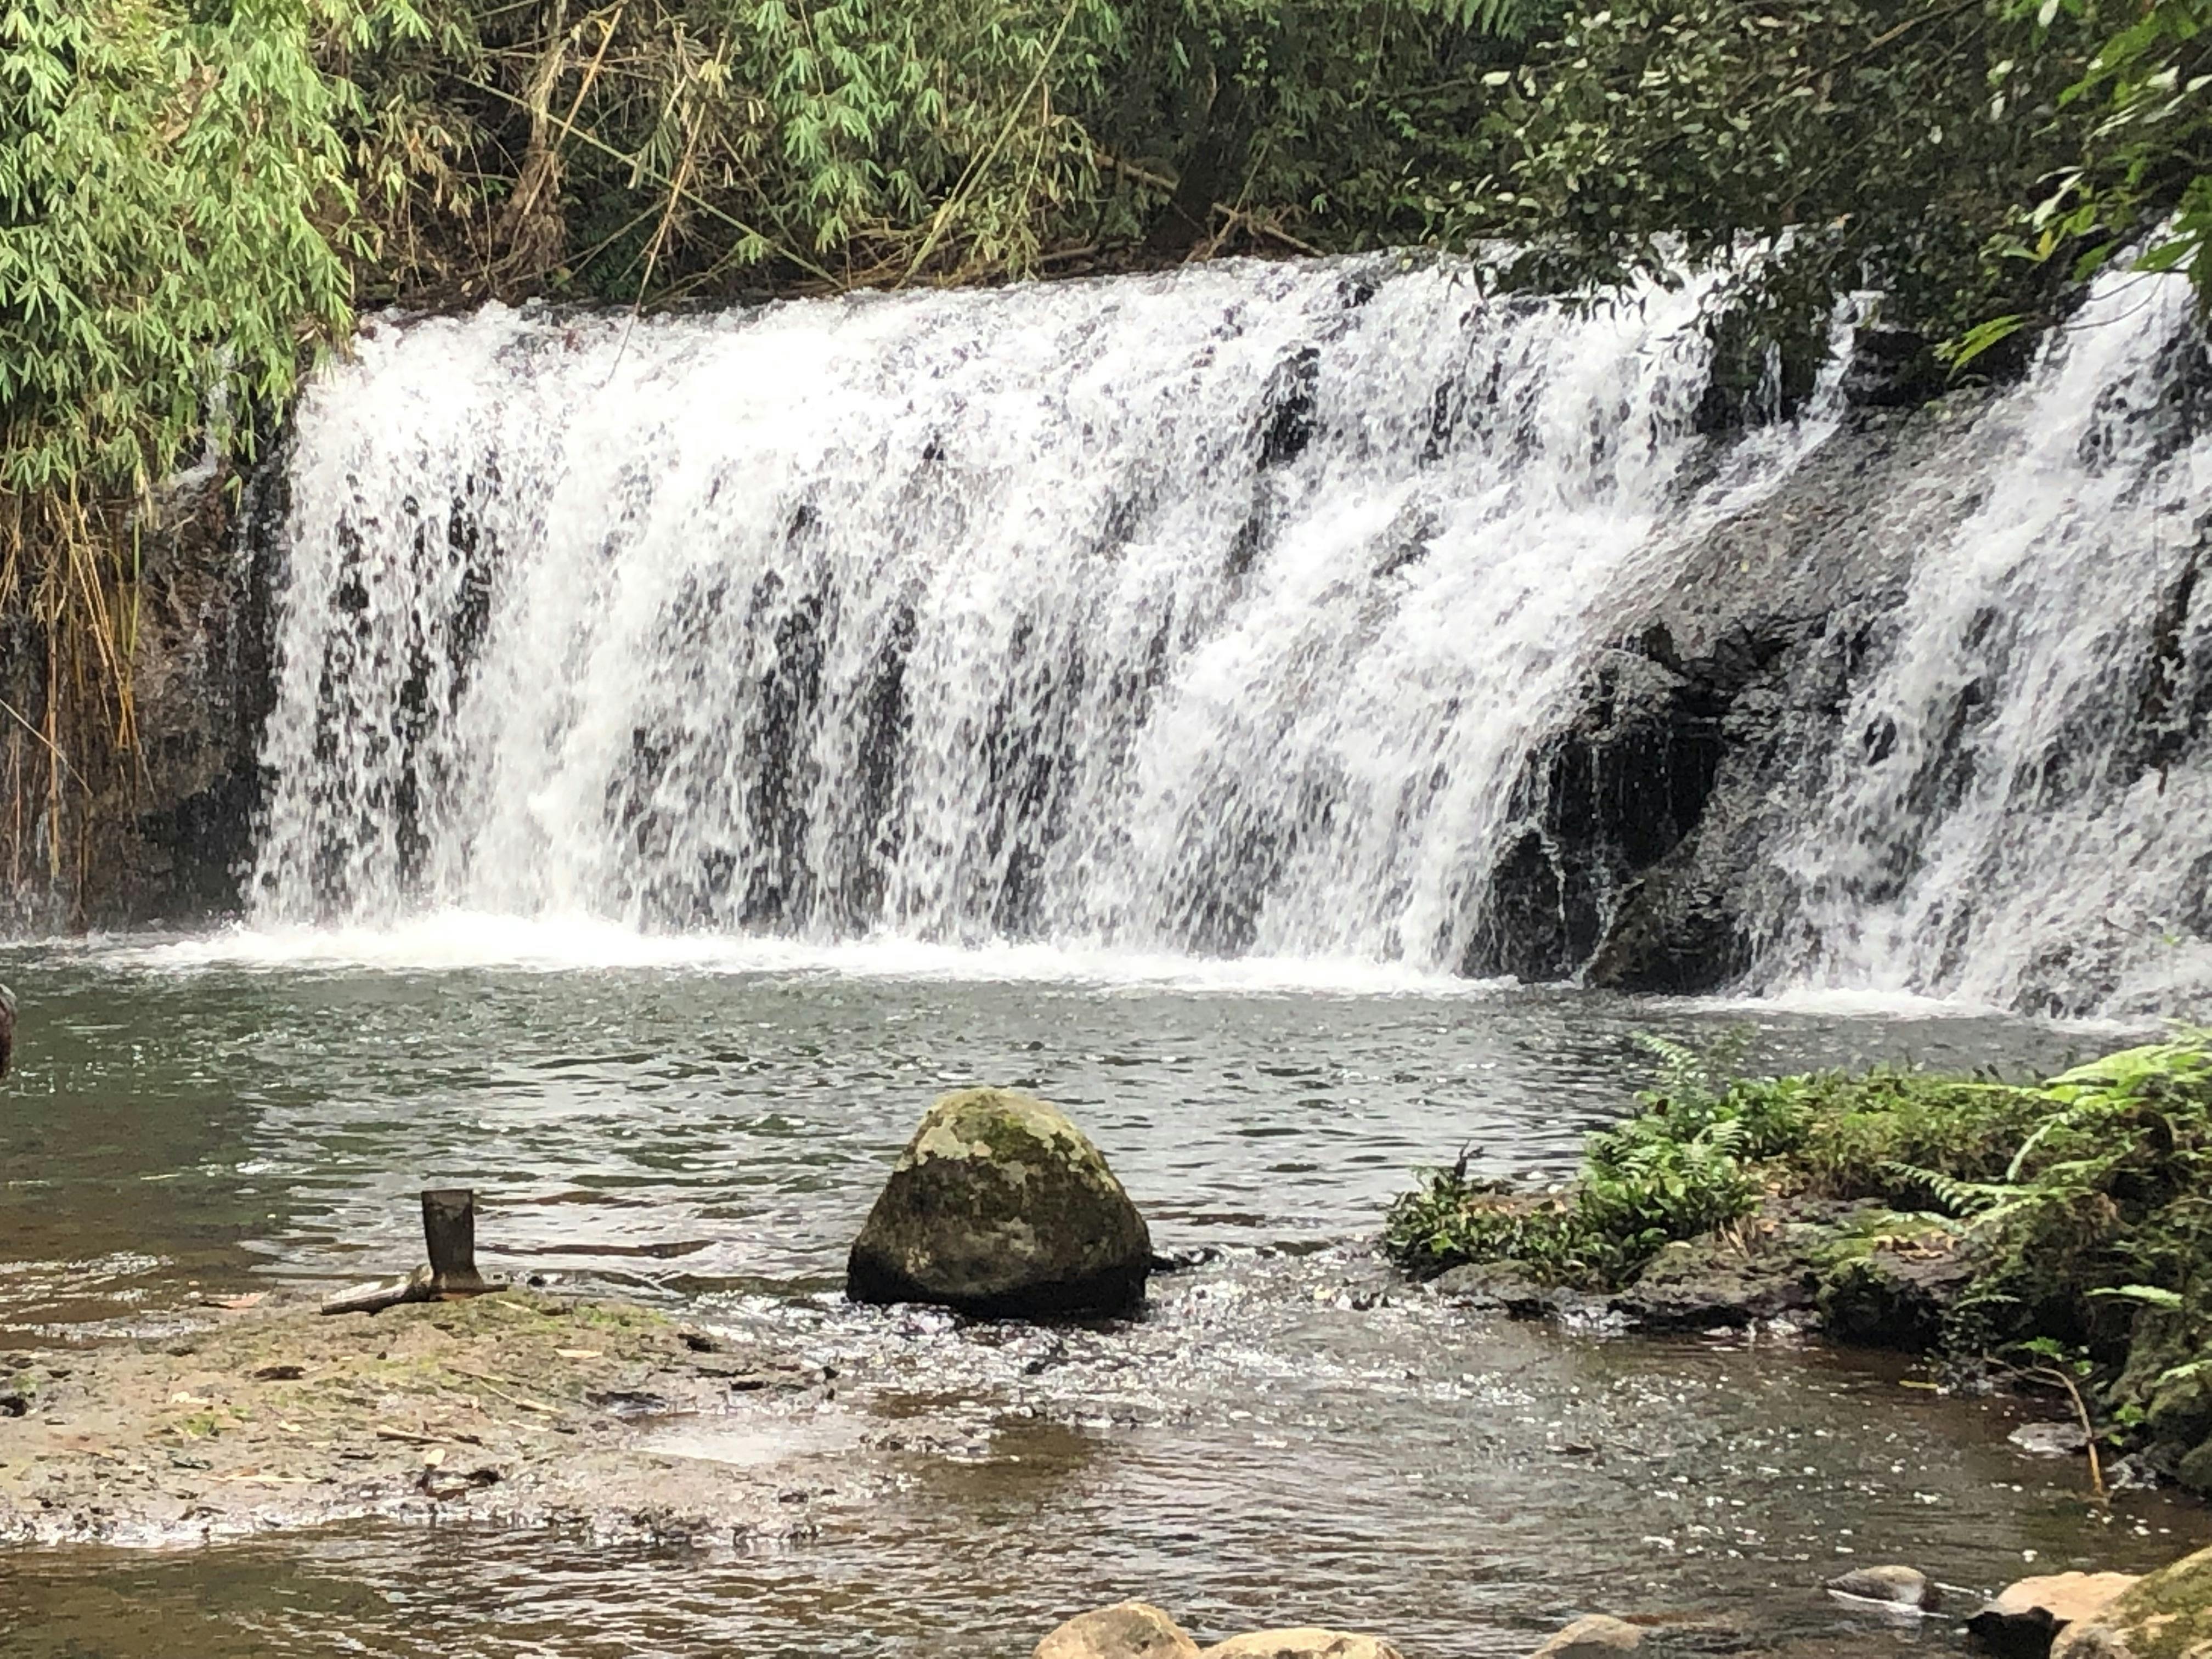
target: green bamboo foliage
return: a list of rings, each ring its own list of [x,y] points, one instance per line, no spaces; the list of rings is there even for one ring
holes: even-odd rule
[[[0,600],[45,664],[33,713],[6,703],[9,726],[29,731],[43,758],[46,876],[63,875],[62,805],[66,788],[92,793],[90,751],[129,751],[137,737],[131,672],[137,648],[137,538],[159,483],[194,447],[238,447],[251,432],[243,416],[289,398],[305,359],[350,327],[349,258],[360,250],[339,126],[350,117],[350,87],[322,73],[313,57],[317,39],[365,39],[374,26],[409,26],[403,3],[369,15],[342,0],[248,0],[212,8],[157,0],[14,0],[0,11]],[[27,781],[17,775],[13,819],[19,856]]]
[[[235,435],[230,411],[281,402],[295,385],[302,344],[342,337],[350,323],[348,228],[352,202],[338,131],[349,90],[320,73],[313,57],[310,25],[354,24],[358,15],[332,3],[312,16],[301,0],[245,0],[209,15],[161,0],[13,0],[0,15],[0,489],[13,495],[142,495],[203,435],[222,443]]]

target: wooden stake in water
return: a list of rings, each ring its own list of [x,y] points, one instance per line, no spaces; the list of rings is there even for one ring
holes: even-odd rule
[[[428,1263],[401,1279],[368,1282],[334,1294],[320,1305],[323,1314],[371,1313],[401,1304],[476,1295],[501,1288],[480,1275],[474,1258],[474,1194],[471,1189],[425,1189],[420,1194]]]
[[[477,1271],[474,1255],[474,1194],[471,1189],[425,1189],[421,1194],[422,1218],[432,1284],[439,1296],[474,1295],[490,1288]]]

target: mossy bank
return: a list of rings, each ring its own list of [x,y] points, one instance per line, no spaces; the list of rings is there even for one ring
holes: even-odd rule
[[[2037,1080],[1944,1076],[1903,1068],[1761,1079],[1732,1077],[1727,1060],[1659,1043],[1663,1073],[1627,1119],[1588,1141],[1578,1180],[1559,1190],[1534,1194],[1470,1178],[1464,1165],[1429,1174],[1389,1212],[1386,1244],[1401,1266],[1460,1295],[1519,1313],[1571,1312],[1645,1328],[1698,1328],[1784,1319],[1853,1342],[1938,1353],[1953,1370],[1999,1375],[2079,1399],[2106,1447],[2140,1450],[2142,1467],[2212,1492],[2212,1033],[2189,1030]]]
[[[398,1306],[373,1316],[320,1316],[311,1304],[276,1302],[215,1312],[220,1324],[185,1337],[0,1356],[0,1545],[88,1541],[155,1547],[360,1518],[583,1527],[597,1535],[658,1540],[783,1536],[808,1527],[811,1488],[793,1503],[788,1468],[740,1469],[669,1441],[662,1426],[674,1418],[739,1432],[820,1405],[829,1382],[793,1359],[737,1346],[635,1304],[510,1291],[467,1300]]]

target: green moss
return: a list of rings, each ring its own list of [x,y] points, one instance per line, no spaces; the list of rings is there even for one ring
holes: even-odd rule
[[[2192,1554],[2134,1584],[2095,1621],[2098,1628],[2117,1633],[2129,1659],[2195,1659],[2212,1648],[2212,1548]],[[2100,1641],[2086,1650],[2091,1653],[2111,1653],[2113,1648]]]
[[[1042,1156],[1063,1164],[1084,1177],[1103,1183],[1111,1180],[1102,1156],[1070,1120],[1051,1104],[1016,1091],[980,1087],[941,1097],[925,1117],[901,1162],[909,1167],[921,1159],[937,1157],[965,1158],[981,1154],[994,1163],[1017,1170],[1032,1165]]]

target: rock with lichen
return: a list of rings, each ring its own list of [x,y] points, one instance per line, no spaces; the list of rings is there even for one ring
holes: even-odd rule
[[[2051,1659],[2185,1659],[2212,1650],[2212,1549],[2205,1549],[2124,1586],[2121,1592],[2096,1608],[2085,1610],[2057,1635]]]
[[[1164,1610],[1142,1601],[1125,1601],[1073,1618],[1048,1635],[1036,1647],[1033,1659],[1196,1659],[1200,1650],[1195,1642]]]
[[[1267,1630],[1239,1635],[1204,1650],[1200,1659],[1401,1659],[1397,1649],[1380,1637],[1315,1627],[1297,1627]]]
[[[847,1292],[856,1302],[929,1302],[984,1317],[1129,1313],[1141,1303],[1152,1254],[1147,1226],[1092,1142],[1061,1111],[1042,1101],[1008,1089],[979,1088],[948,1094],[933,1105],[906,1148],[849,1253]]]

